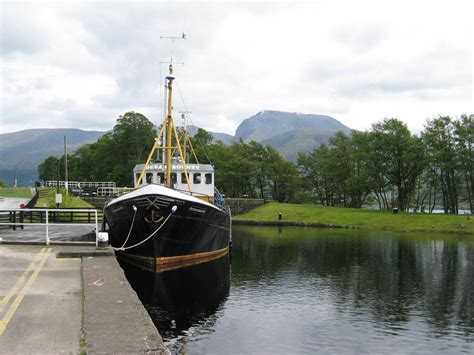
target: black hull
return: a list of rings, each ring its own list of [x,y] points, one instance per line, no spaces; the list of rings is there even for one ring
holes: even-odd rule
[[[151,189],[145,190],[141,193],[130,194],[109,203],[104,210],[104,216],[109,228],[109,242],[115,248],[124,248],[117,251],[117,255],[124,260],[153,271],[161,268],[172,268],[179,264],[187,262],[194,264],[204,259],[209,260],[227,254],[230,236],[230,214],[209,204],[187,199],[185,194],[181,199],[178,193],[174,193],[170,196],[165,194],[167,189],[161,188],[161,194],[149,193]]]

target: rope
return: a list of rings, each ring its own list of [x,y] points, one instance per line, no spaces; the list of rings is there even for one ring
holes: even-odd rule
[[[134,205],[132,205],[132,207],[134,211],[134,215],[132,221],[131,226],[126,239],[123,244],[120,248],[112,248],[115,250],[123,250],[124,247],[128,241],[131,234],[131,233],[134,223],[137,211],[137,207]]]
[[[154,236],[160,229],[164,226],[171,216],[171,215],[175,213],[177,209],[177,205],[174,205],[171,209],[171,210],[169,214],[162,224],[151,234],[148,237],[141,241],[131,246],[125,247],[126,242],[127,242],[134,224],[135,216],[135,214],[130,228],[130,230],[129,235],[123,245],[119,248],[113,248],[114,250],[123,251],[131,249],[136,247],[144,243]],[[137,209],[134,209],[136,214]]]

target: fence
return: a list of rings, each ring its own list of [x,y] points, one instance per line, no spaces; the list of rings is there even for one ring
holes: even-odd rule
[[[18,209],[0,210],[0,226],[7,226],[15,230],[19,228],[23,229],[25,225],[38,226],[45,225],[45,231],[46,245],[50,244],[49,229],[50,225],[59,226],[82,226],[89,225],[94,227],[95,231],[95,237],[96,247],[98,244],[98,225],[99,223],[97,210],[91,209],[33,209],[25,208],[23,209]]]
[[[77,188],[89,188],[94,187],[92,188],[105,187],[115,187],[117,183],[113,182],[94,182],[84,181],[80,182],[76,181],[67,181],[69,182],[63,181],[49,180],[45,182],[44,186],[47,187],[51,187],[56,188],[59,182],[59,187],[62,188],[66,187],[66,183],[68,187],[68,188],[72,189]]]
[[[121,187],[98,187],[97,190],[97,196],[117,196],[131,191],[135,189],[131,188]]]

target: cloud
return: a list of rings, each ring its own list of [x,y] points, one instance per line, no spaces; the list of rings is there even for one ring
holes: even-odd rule
[[[233,134],[240,121],[263,109],[332,115],[354,129],[366,129],[372,122],[388,117],[398,117],[409,123],[409,127],[416,130],[425,119],[440,114],[458,115],[472,109],[472,22],[469,16],[469,1],[445,3],[396,1],[382,2],[363,0],[358,2],[264,3],[72,2],[2,3],[2,33],[0,53],[2,76],[1,88],[0,133],[41,126],[107,130],[112,128],[118,116],[128,111],[141,112],[157,124],[162,117],[160,105],[163,99],[163,76],[170,58],[172,46],[174,59],[186,65],[175,65],[177,87],[174,104],[176,111],[191,110],[194,124],[209,129]],[[181,35],[184,29],[188,39],[172,42],[159,36]]]

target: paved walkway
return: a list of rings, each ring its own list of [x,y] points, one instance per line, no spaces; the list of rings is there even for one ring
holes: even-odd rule
[[[0,245],[0,353],[16,354],[35,353],[55,354],[60,353],[149,353],[164,354],[168,353],[159,334],[135,293],[131,288],[115,258],[111,252],[98,252],[92,247],[59,247]],[[56,258],[65,254],[69,257]],[[70,258],[83,255],[83,258]]]
[[[53,224],[49,226],[49,237],[51,242],[58,241],[88,241],[95,242],[95,233],[94,228],[90,225],[79,226],[79,225],[70,226],[56,225]],[[30,242],[39,243],[45,243],[46,237],[46,226],[29,225],[25,224],[23,229],[17,227],[16,230],[11,229],[4,226],[0,226],[0,237],[5,242],[17,242],[26,243]]]

